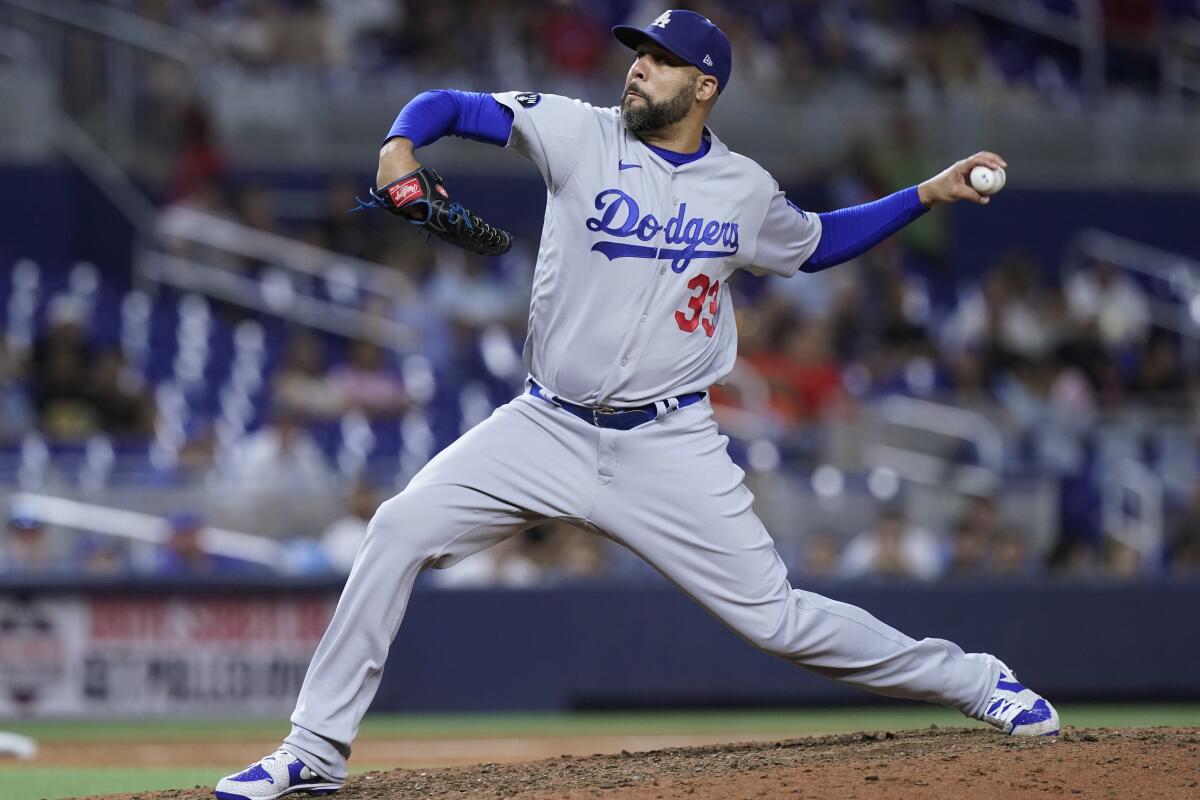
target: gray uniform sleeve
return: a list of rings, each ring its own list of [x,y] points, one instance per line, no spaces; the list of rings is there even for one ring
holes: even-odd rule
[[[821,220],[817,214],[803,211],[788,201],[776,182],[772,178],[771,185],[772,193],[757,239],[749,271],[757,275],[772,274],[789,277],[795,274],[816,249],[821,235]]]
[[[527,92],[504,92],[491,95],[500,103],[513,111],[514,121],[507,146],[531,159],[539,169],[550,192],[555,195],[565,185],[581,156],[586,123],[593,116],[592,107],[581,101],[556,95]]]

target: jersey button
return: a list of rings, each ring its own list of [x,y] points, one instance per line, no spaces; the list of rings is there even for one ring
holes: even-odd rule
[[[660,275],[664,275],[666,270],[665,266],[661,266],[660,269],[659,273]]]
[[[642,314],[644,315],[641,315],[641,320],[642,322],[646,322],[648,320],[648,316],[646,314]]]
[[[628,357],[624,357],[620,360],[620,364],[623,366],[627,365],[628,361]]]

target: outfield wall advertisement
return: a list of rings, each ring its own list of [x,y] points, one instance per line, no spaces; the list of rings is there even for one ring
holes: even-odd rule
[[[304,598],[278,595],[257,597],[179,596],[26,595],[0,597],[0,717],[75,716],[132,716],[186,714],[286,715],[291,710],[311,656],[332,614],[334,598],[323,593]]]

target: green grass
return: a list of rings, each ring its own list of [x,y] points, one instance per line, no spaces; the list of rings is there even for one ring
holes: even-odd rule
[[[361,727],[361,739],[678,734],[684,733],[763,734],[782,738],[866,730],[978,725],[949,710],[923,706],[894,705],[878,707],[768,711],[690,712],[597,712],[566,714],[547,713],[376,715],[368,716]],[[184,771],[160,769],[42,767],[14,765],[0,767],[0,794],[7,800],[51,800],[84,795],[212,785],[212,780],[244,764],[193,765]],[[174,719],[166,720],[94,721],[6,721],[0,725],[6,730],[31,736],[42,742],[200,742],[219,739],[261,739],[271,743],[286,734],[287,724],[283,720]],[[1158,705],[1061,705],[1064,723],[1077,727],[1200,726],[1200,705],[1166,704]],[[381,764],[357,764],[355,771],[384,768]],[[246,761],[257,755],[248,752]]]
[[[99,768],[29,767],[25,768],[0,768],[0,784],[4,800],[52,800],[101,794],[188,788],[199,786],[210,788],[216,774],[211,768],[178,770],[163,768],[144,768],[136,769],[112,767]]]

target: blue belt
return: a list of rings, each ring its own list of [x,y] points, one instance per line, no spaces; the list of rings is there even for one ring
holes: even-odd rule
[[[592,407],[575,404],[553,395],[534,381],[530,380],[530,394],[558,406],[588,423],[600,428],[622,430],[628,430],[654,420],[661,414],[665,414],[696,403],[705,397],[705,392],[696,392],[641,406],[629,408]]]

